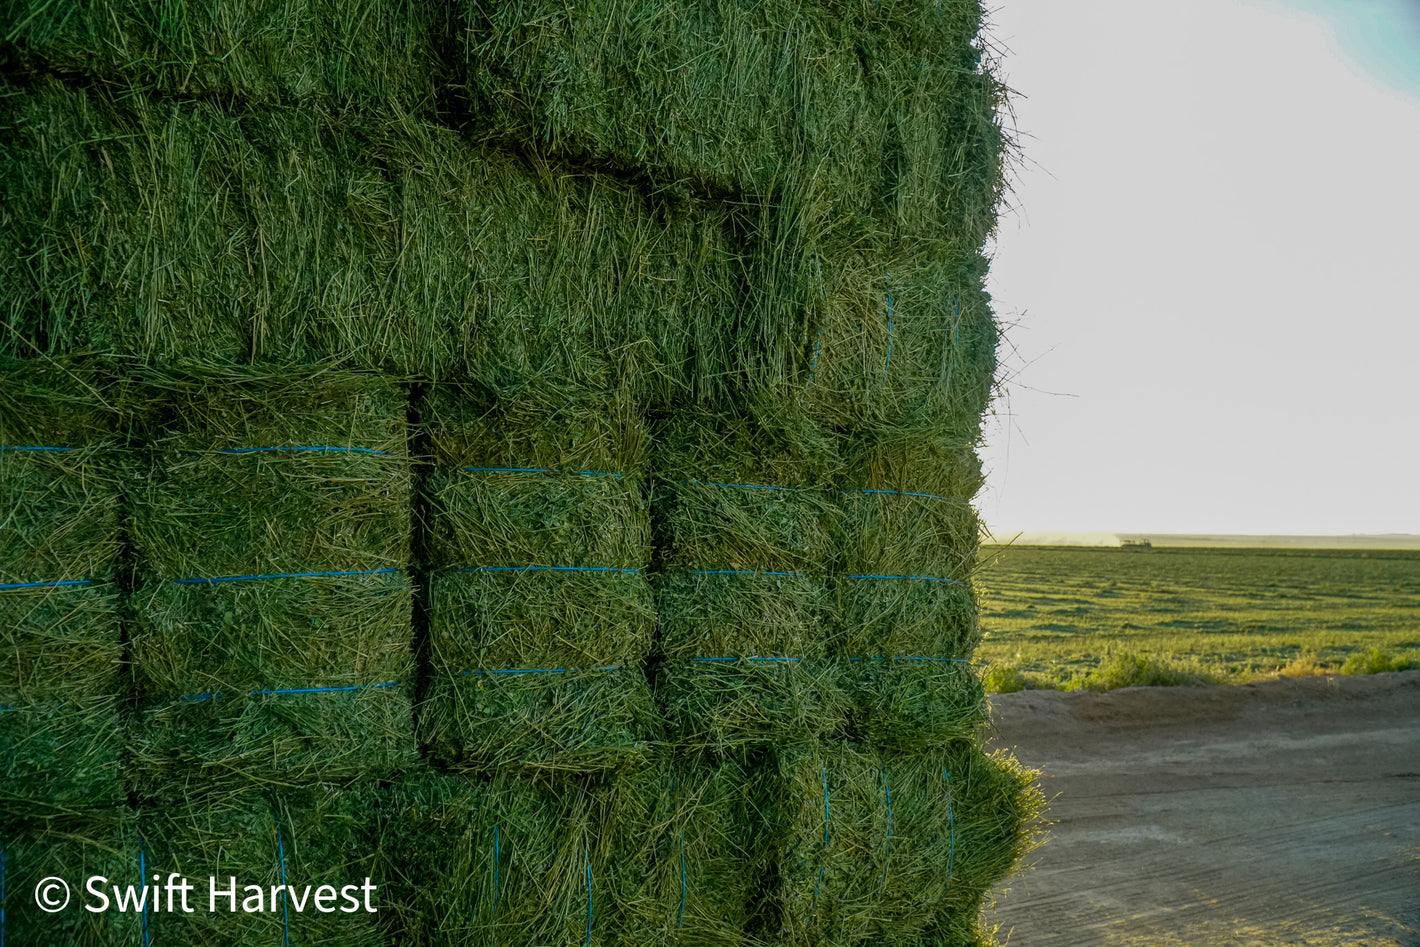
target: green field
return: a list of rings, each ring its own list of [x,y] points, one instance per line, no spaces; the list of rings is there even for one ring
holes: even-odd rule
[[[1023,687],[1095,688],[1148,683],[1238,682],[1271,675],[1386,670],[1420,666],[1420,550],[1125,548],[1026,546],[984,547],[978,576],[984,637],[976,657],[992,667],[987,679],[996,691]]]

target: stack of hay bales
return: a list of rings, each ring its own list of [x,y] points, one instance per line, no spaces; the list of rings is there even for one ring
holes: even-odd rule
[[[78,364],[10,364],[0,373],[0,643],[0,732],[9,751],[0,763],[0,809],[4,819],[54,815],[118,803],[123,798],[119,773],[122,643],[119,606],[124,537],[120,493],[129,462],[120,411],[101,394],[103,375]]]
[[[565,773],[597,773],[634,759],[656,735],[655,713],[644,669],[654,636],[656,616],[646,575],[650,554],[649,516],[644,481],[646,435],[640,420],[615,398],[596,398],[574,391],[528,389],[484,399],[462,386],[443,386],[426,398],[423,419],[434,464],[427,491],[429,690],[421,709],[421,726],[438,761],[455,771],[484,773],[549,770]]]
[[[826,565],[834,560],[836,497],[824,486],[836,474],[832,443],[803,418],[682,412],[669,418],[658,431],[656,515],[658,529],[657,608],[661,623],[661,693],[675,743],[720,752],[762,746],[801,744],[841,725],[844,708],[829,666],[826,631],[835,616]]]
[[[0,353],[41,367],[78,352],[103,366],[85,389],[135,420],[84,435],[95,453],[25,461],[88,464],[39,500],[30,467],[0,483],[30,550],[54,547],[82,522],[88,558],[20,563],[13,584],[86,574],[25,604],[12,683],[33,724],[0,760],[6,813],[36,804],[113,816],[83,840],[123,863],[266,883],[374,878],[383,890],[380,915],[144,916],[148,934],[193,943],[976,944],[980,898],[1020,854],[1035,798],[1027,775],[980,749],[986,701],[974,668],[977,440],[994,373],[997,330],[981,280],[1001,184],[1000,88],[980,62],[978,0],[771,4],[457,3],[436,9],[395,0],[192,8],[99,1],[79,8],[22,0],[0,14],[9,71],[0,105]],[[66,737],[76,694],[35,673],[34,649],[65,646],[83,672],[65,678],[110,721],[87,743]],[[2,433],[38,446],[66,427],[43,412],[88,397],[5,370],[0,392],[27,391],[43,423]],[[49,743],[85,753],[70,782],[36,783],[31,750]],[[30,834],[21,872],[47,863]],[[133,458],[118,473],[115,430]]]
[[[256,884],[359,883],[372,872],[370,785],[406,771],[417,759],[412,722],[414,659],[410,630],[413,586],[409,574],[413,477],[407,450],[407,401],[403,388],[377,376],[313,368],[292,370],[192,366],[143,372],[137,389],[163,409],[150,430],[150,468],[133,500],[135,630],[128,649],[139,701],[129,738],[130,780],[148,863],[156,870]],[[363,911],[350,915],[294,910],[283,903],[282,911],[153,914],[150,929],[186,943],[259,943],[281,936],[345,945],[383,943],[382,929]]]
[[[631,862],[619,856],[616,827],[626,825],[628,777],[645,769],[662,729],[645,668],[657,624],[647,572],[651,549],[645,425],[625,393],[531,381],[501,389],[471,382],[436,384],[415,393],[428,468],[420,507],[427,594],[419,623],[425,640],[425,681],[418,713],[420,736],[440,774],[413,781],[405,790],[407,809],[399,832],[399,861],[420,866],[421,880],[397,906],[403,936],[414,942],[447,944],[614,943],[617,929],[634,941],[618,910]]]
[[[148,373],[143,388],[166,408],[144,488],[134,501],[132,528],[138,575],[134,596],[138,624],[129,649],[142,708],[132,747],[136,769],[159,779],[203,782],[374,778],[401,771],[413,761],[410,547],[411,471],[407,455],[405,398],[401,389],[378,377],[323,371],[290,372],[229,368],[172,374]]]

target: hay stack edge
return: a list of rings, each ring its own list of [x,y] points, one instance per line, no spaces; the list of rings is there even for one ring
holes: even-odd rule
[[[998,331],[982,282],[1009,149],[977,0],[655,2],[221,3],[13,0],[0,18],[0,943],[71,945],[982,945],[994,942],[981,902],[1031,845],[1040,799],[1031,774],[983,746],[988,707],[976,665],[977,445],[996,370]],[[175,872],[199,885],[188,914],[161,897],[93,913],[87,878],[136,893]],[[65,878],[75,899],[55,914],[35,903],[36,882]],[[258,893],[209,912],[208,878]]]

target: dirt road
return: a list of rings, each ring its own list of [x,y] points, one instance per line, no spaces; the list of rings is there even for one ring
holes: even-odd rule
[[[1042,786],[1052,803],[1050,841],[1029,859],[1036,867],[1012,880],[993,917],[1011,947],[1075,947],[1080,944],[1167,947],[1309,945],[1313,947],[1420,947],[1420,670],[1363,677],[1285,679],[1232,687],[1127,689],[1101,694],[1031,691],[995,697],[996,745],[1013,748],[1021,762],[1043,771]]]

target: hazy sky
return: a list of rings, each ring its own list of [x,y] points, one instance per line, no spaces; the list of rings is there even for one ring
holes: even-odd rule
[[[987,424],[988,485],[979,506],[998,538],[1018,530],[1268,533],[1420,532],[1420,0],[1192,0],[1180,4],[1129,0],[997,0],[990,36],[1004,51],[1024,158],[994,252],[991,289],[1008,332],[1006,392]]]

